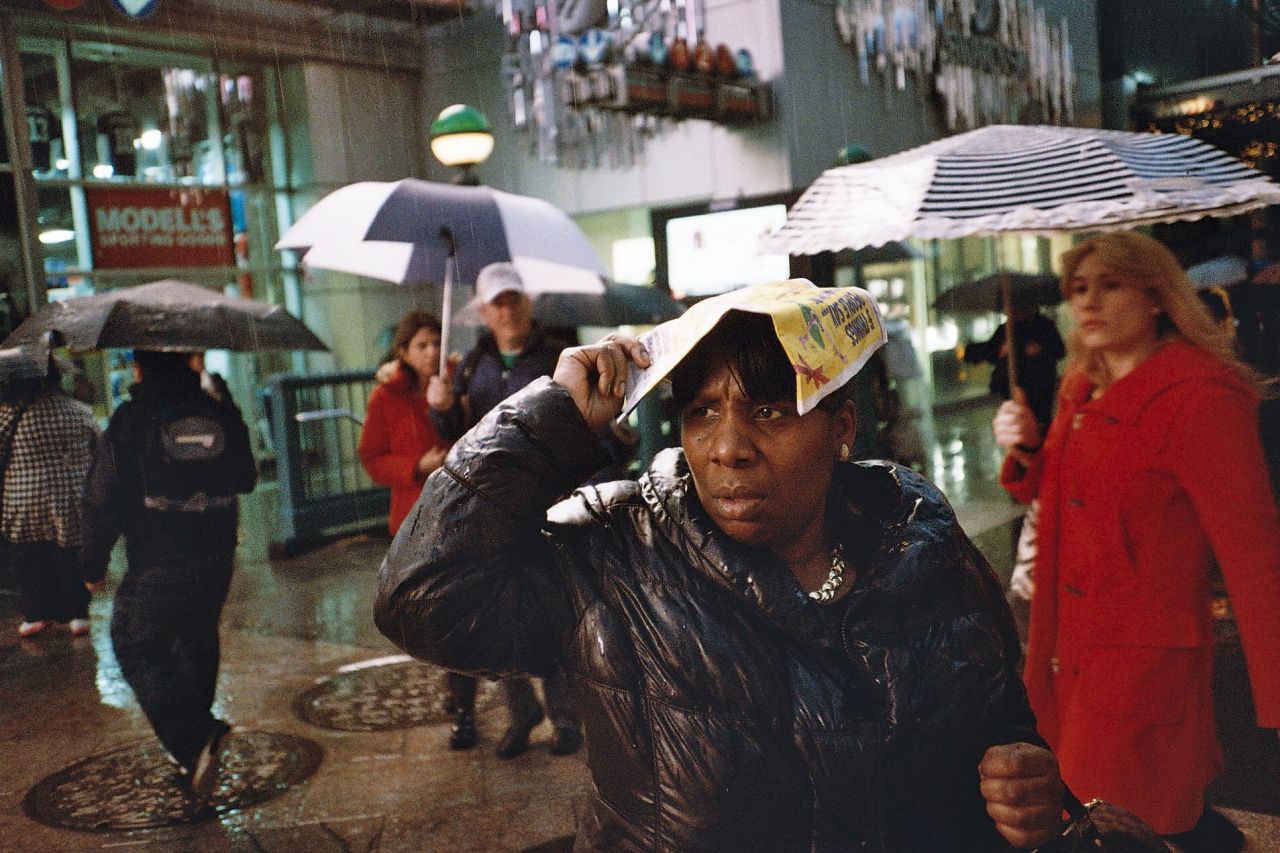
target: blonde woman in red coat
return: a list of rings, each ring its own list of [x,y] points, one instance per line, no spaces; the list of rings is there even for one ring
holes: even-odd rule
[[[1025,679],[1040,729],[1059,758],[1064,780],[1084,800],[1098,796],[1132,810],[1183,850],[1228,853],[1244,846],[1240,832],[1204,801],[1205,788],[1221,769],[1211,690],[1214,645],[1209,574],[1211,557],[1216,557],[1228,585],[1245,650],[1259,727],[1280,727],[1280,519],[1270,489],[1258,432],[1256,375],[1232,355],[1231,342],[1211,320],[1171,252],[1156,240],[1134,232],[1098,236],[1065,253],[1062,287],[1075,321],[1071,343],[1073,358],[1059,394],[1059,411],[1043,441],[1022,396],[1002,405],[993,422],[997,441],[1007,452],[1000,482],[1018,500],[1040,499],[1039,537]]]

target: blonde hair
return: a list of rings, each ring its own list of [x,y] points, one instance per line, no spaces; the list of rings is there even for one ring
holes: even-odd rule
[[[1181,339],[1208,352],[1232,368],[1253,388],[1263,390],[1262,376],[1237,357],[1233,335],[1215,322],[1174,255],[1161,241],[1137,232],[1116,232],[1093,237],[1063,253],[1061,287],[1065,299],[1070,300],[1072,280],[1079,265],[1092,254],[1110,272],[1135,279],[1147,290],[1161,312],[1157,322],[1157,335],[1162,340]],[[1073,329],[1068,340],[1073,365],[1079,366],[1098,387],[1106,388],[1112,381],[1101,354],[1084,346],[1078,329]]]

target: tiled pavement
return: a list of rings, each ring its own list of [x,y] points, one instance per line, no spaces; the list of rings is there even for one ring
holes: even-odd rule
[[[339,731],[305,723],[293,712],[294,701],[317,682],[349,665],[394,655],[396,650],[375,631],[369,618],[373,577],[387,543],[383,536],[349,536],[303,556],[272,561],[248,522],[240,565],[223,620],[224,651],[219,690],[220,714],[250,730],[300,736],[323,748],[323,762],[310,778],[257,805],[192,824],[154,828],[87,831],[52,827],[27,817],[22,804],[30,788],[61,769],[125,745],[150,743],[148,728],[115,666],[106,629],[111,604],[109,594],[95,600],[92,635],[72,640],[63,629],[37,641],[16,639],[16,600],[0,592],[0,851],[154,850],[159,851],[518,851],[547,845],[573,831],[573,796],[586,778],[581,756],[554,758],[547,753],[548,723],[536,730],[529,753],[505,762],[491,752],[505,721],[498,701],[481,702],[481,744],[471,752],[451,753],[444,747],[448,727],[443,721],[385,731]],[[1229,772],[1215,788],[1215,800],[1268,851],[1280,851],[1280,804],[1280,745],[1251,727],[1238,652],[1226,641],[1219,692]],[[950,495],[964,524],[1000,571],[1008,572],[1009,521],[1017,512],[992,484],[995,456],[987,438],[988,411],[958,411],[937,423],[932,473]],[[93,788],[78,791],[81,820],[111,819],[120,803],[97,802]],[[257,508],[249,501],[244,516],[252,521]]]

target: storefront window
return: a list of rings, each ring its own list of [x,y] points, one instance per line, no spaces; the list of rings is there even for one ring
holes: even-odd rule
[[[222,184],[225,179],[225,165],[217,125],[216,91],[217,79],[208,68],[193,68],[183,58],[124,51],[113,45],[74,44],[71,55],[71,71],[80,145],[84,160],[84,174],[100,180],[137,180],[151,183]]]
[[[262,74],[246,69],[231,73],[222,73],[218,78],[218,102],[223,140],[223,154],[226,165],[227,182],[233,186],[264,183],[268,178],[268,158],[266,129],[268,125]]]
[[[37,234],[44,257],[44,265],[48,288],[66,288],[79,281],[79,277],[75,276],[75,282],[68,278],[64,271],[76,269],[80,266],[77,251],[75,224],[72,211],[71,192],[68,187],[39,185],[37,189],[39,208],[37,219],[38,230]]]
[[[62,130],[60,89],[55,56],[49,53],[24,51],[19,53],[23,71],[23,84],[27,132],[31,150],[33,173],[38,177],[64,177],[68,174],[69,160]]]

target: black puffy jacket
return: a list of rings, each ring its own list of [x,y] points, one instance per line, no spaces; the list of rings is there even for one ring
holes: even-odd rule
[[[486,675],[567,673],[586,728],[592,787],[579,831],[578,850],[893,851],[1005,850],[979,795],[977,766],[988,745],[1018,741],[1040,743],[1015,667],[1019,647],[999,585],[938,491],[913,472],[881,462],[839,466],[846,557],[858,572],[854,589],[833,606],[811,602],[782,565],[737,547],[702,514],[681,452],[664,450],[641,480],[581,489],[553,507],[558,497],[598,464],[587,427],[565,391],[544,378],[507,400],[457,443],[399,532],[380,572],[376,620],[385,635],[414,655],[446,667]]]

